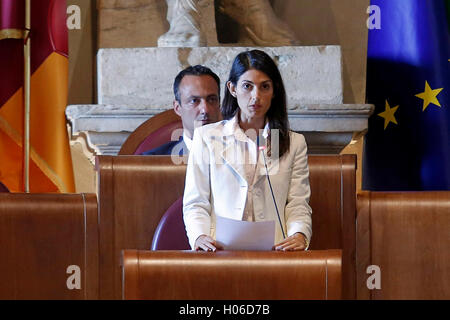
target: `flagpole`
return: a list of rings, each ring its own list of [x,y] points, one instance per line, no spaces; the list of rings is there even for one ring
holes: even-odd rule
[[[24,175],[23,173],[24,192],[29,193],[30,191],[29,185],[30,141],[30,88],[31,66],[31,58],[30,60],[31,52],[30,47],[31,45],[30,40],[31,18],[31,5],[30,0],[25,0],[25,31],[24,54],[24,123],[24,142],[23,146],[24,162]]]

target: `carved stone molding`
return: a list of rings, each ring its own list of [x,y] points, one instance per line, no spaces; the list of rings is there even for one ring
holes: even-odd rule
[[[71,140],[79,143],[82,138],[85,142],[86,150],[91,160],[97,155],[117,155],[122,145],[129,135],[142,123],[153,116],[168,109],[104,105],[72,105],[67,107],[66,114],[70,124]],[[338,153],[351,142],[353,136],[364,133],[368,127],[368,120],[374,109],[374,105],[345,105],[341,104],[331,105],[322,105],[305,105],[290,109],[288,113],[291,129],[305,135],[310,154],[334,154]]]

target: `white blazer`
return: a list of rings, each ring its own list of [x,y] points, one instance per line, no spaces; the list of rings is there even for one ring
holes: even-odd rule
[[[234,118],[196,128],[188,162],[183,203],[183,213],[188,239],[193,250],[196,239],[201,235],[206,234],[215,237],[215,215],[237,220],[242,220],[246,202],[248,186],[244,173],[243,159],[244,149],[247,138],[234,117]],[[269,175],[284,231],[290,236],[297,232],[301,232],[306,236],[309,244],[312,233],[311,209],[308,203],[310,198],[309,171],[307,161],[307,147],[303,135],[291,131],[290,138],[290,150],[284,154],[278,161],[266,156]],[[269,185],[264,164],[264,158],[260,155],[256,179],[253,185],[253,208],[256,221],[267,221],[274,220],[276,225],[275,244],[282,241],[283,237]]]

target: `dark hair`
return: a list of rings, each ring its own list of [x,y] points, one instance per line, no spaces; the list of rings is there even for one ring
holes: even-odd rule
[[[279,129],[279,157],[283,156],[290,149],[290,135],[289,126],[286,103],[286,94],[282,78],[277,66],[270,56],[260,50],[252,50],[243,52],[237,55],[233,63],[228,80],[234,85],[236,85],[241,76],[250,69],[254,69],[263,72],[272,80],[274,88],[274,94],[271,105],[266,115],[269,121],[270,129]],[[227,87],[225,87],[224,98],[222,103],[221,110],[224,119],[229,119],[235,116],[239,109],[237,98],[232,96]]]
[[[207,67],[200,65],[196,65],[194,66],[190,66],[179,72],[174,81],[173,88],[175,99],[181,104],[179,92],[179,86],[183,78],[188,75],[198,76],[207,75],[212,77],[216,82],[218,87],[218,93],[220,98],[220,80],[218,76],[210,69]]]

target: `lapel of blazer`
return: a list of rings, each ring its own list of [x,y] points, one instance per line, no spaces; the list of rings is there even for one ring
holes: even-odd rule
[[[220,149],[220,155],[223,160],[227,164],[246,182],[245,173],[243,164],[242,153],[240,152],[241,144],[246,141],[245,135],[242,130],[238,130],[237,123],[237,118],[235,117],[226,122],[223,130],[220,136],[217,137],[217,145]]]

